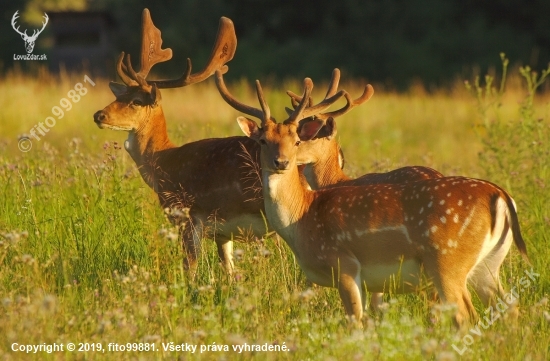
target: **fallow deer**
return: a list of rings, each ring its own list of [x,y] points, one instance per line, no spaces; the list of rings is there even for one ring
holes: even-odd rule
[[[336,138],[337,131],[335,119],[346,114],[355,107],[368,101],[374,93],[372,86],[367,85],[362,95],[356,99],[352,100],[348,92],[341,93],[346,99],[346,105],[340,109],[325,113],[318,113],[314,116],[317,121],[322,121],[323,126],[313,139],[302,142],[299,151],[302,163],[304,162],[303,173],[312,189],[341,186],[350,186],[372,184],[385,184],[408,183],[416,180],[442,178],[443,174],[431,168],[422,166],[406,166],[384,173],[369,173],[357,178],[351,178],[343,172],[343,154]],[[222,78],[218,78],[218,88],[226,101],[236,109],[250,115],[250,107],[239,102],[230,95]],[[336,68],[333,73],[324,99],[330,99],[336,95],[340,79],[340,71]],[[376,310],[382,299],[382,294],[373,292],[371,300],[371,308]],[[298,107],[303,98],[288,90],[294,110]],[[284,108],[289,116],[294,112],[290,108]],[[308,107],[312,106],[313,101],[311,96],[308,100]],[[303,118],[300,123],[311,121],[311,118]]]
[[[94,120],[100,128],[129,131],[129,136],[125,148],[136,163],[143,179],[158,195],[162,207],[172,209],[190,208],[189,214],[191,222],[183,228],[182,241],[186,256],[185,263],[187,269],[194,270],[202,236],[206,226],[213,225],[219,256],[225,268],[229,271],[233,270],[232,251],[232,239],[244,229],[250,229],[250,233],[260,237],[268,231],[263,216],[264,210],[261,195],[255,192],[260,178],[251,172],[255,163],[259,163],[260,146],[248,137],[213,138],[190,143],[177,147],[169,140],[166,130],[166,122],[161,105],[160,88],[172,88],[185,86],[207,79],[217,67],[227,72],[225,63],[232,59],[236,48],[236,38],[232,22],[226,18],[221,19],[216,44],[206,68],[198,74],[191,74],[191,64],[190,59],[183,77],[173,80],[146,80],[148,73],[155,64],[169,60],[172,55],[171,49],[161,49],[162,40],[160,30],[154,26],[149,12],[146,8],[143,13],[142,25],[141,64],[139,72],[134,72],[129,56],[122,53],[117,62],[117,73],[126,85],[110,82],[110,87],[116,97],[116,101],[94,115]],[[334,90],[315,108],[323,111],[345,93]],[[307,147],[297,156],[300,163],[316,158],[306,154]],[[341,154],[337,143],[333,141],[331,150]],[[231,155],[237,153],[241,154],[236,157]]]
[[[430,277],[442,301],[457,304],[456,323],[461,324],[476,315],[467,286],[469,282],[485,304],[489,303],[496,294],[502,295],[503,291],[499,278],[500,267],[513,242],[528,262],[526,246],[521,235],[514,201],[503,189],[487,181],[462,177],[447,177],[415,181],[404,184],[383,184],[336,187],[311,191],[302,180],[298,170],[296,156],[301,143],[313,139],[324,125],[321,120],[313,119],[300,125],[300,121],[311,115],[307,106],[313,84],[307,77],[304,81],[304,94],[299,105],[284,122],[278,123],[272,118],[258,80],[257,93],[261,108],[245,113],[260,119],[261,125],[246,117],[238,117],[238,123],[244,133],[261,145],[260,159],[266,217],[275,230],[288,244],[306,275],[311,281],[322,286],[338,288],[348,318],[360,321],[363,315],[366,291],[385,292],[393,284],[396,292],[414,292],[422,272]],[[222,82],[223,74],[217,70],[216,77],[218,88]],[[224,98],[231,97],[229,93],[225,93]]]
[[[162,49],[161,31],[154,26],[149,12],[146,8],[143,12],[142,27],[141,64],[139,72],[134,72],[129,55],[120,54],[117,64],[117,73],[125,84],[110,83],[110,87],[116,97],[115,101],[94,115],[94,121],[101,128],[129,131],[129,136],[125,143],[125,148],[137,165],[143,179],[158,195],[162,208],[176,209],[189,208],[190,223],[182,230],[182,242],[186,254],[185,265],[193,275],[204,228],[213,228],[219,256],[225,268],[229,271],[233,270],[232,251],[232,239],[245,229],[259,238],[267,232],[264,216],[263,201],[256,191],[259,181],[259,175],[254,174],[255,165],[259,163],[259,145],[246,136],[206,139],[185,144],[177,148],[169,139],[166,130],[166,122],[161,105],[160,88],[172,88],[185,86],[205,80],[217,69],[223,72],[228,71],[225,63],[232,59],[236,48],[236,37],[233,24],[228,18],[221,18],[217,39],[208,64],[201,73],[191,74],[191,63],[189,59],[184,76],[174,80],[146,80],[151,67],[160,62],[169,60],[172,55],[171,49]],[[317,105],[322,111],[340,97],[341,93]]]

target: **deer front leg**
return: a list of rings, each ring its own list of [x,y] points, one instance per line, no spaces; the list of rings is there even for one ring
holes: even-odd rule
[[[373,312],[379,313],[380,311],[380,305],[382,304],[383,300],[383,293],[372,293],[371,298],[370,304],[370,308],[372,311]]]
[[[338,289],[347,315],[350,321],[358,327],[362,327],[362,323],[363,311],[365,307],[366,292],[362,289],[361,284],[360,269],[356,262],[349,260],[352,265],[345,265],[341,260],[341,273],[339,277]]]
[[[216,238],[216,242],[217,246],[218,254],[224,268],[225,268],[229,275],[232,275],[234,269],[233,254],[233,243],[231,239],[228,239],[222,236],[218,235]]]

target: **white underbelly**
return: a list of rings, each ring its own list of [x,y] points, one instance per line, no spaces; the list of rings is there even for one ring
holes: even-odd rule
[[[250,236],[252,235],[257,237],[261,237],[266,234],[269,230],[266,225],[266,223],[259,213],[257,216],[248,214],[250,215],[242,215],[217,224],[216,227],[216,234],[219,236],[224,236],[228,238],[236,238]]]
[[[413,291],[421,282],[421,264],[414,260],[407,260],[402,262],[398,262],[391,264],[372,264],[362,265],[361,272],[362,283],[366,285],[368,292],[393,292],[400,293]]]

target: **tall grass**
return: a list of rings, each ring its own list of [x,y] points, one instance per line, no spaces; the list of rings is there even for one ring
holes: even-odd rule
[[[238,273],[230,280],[220,267],[214,242],[205,239],[196,280],[190,281],[183,270],[180,243],[151,190],[145,185],[128,155],[120,147],[127,134],[96,128],[91,115],[113,100],[105,79],[94,79],[96,84],[61,120],[25,154],[17,150],[17,137],[45,119],[76,82],[82,82],[83,74],[57,78],[44,73],[34,78],[14,74],[4,77],[0,84],[0,186],[0,358],[42,360],[85,359],[126,359],[409,360],[496,360],[545,360],[549,358],[550,318],[548,302],[549,272],[545,265],[548,258],[548,204],[550,177],[548,171],[549,97],[535,94],[533,85],[526,87],[515,73],[509,87],[500,91],[480,85],[474,98],[464,89],[429,94],[417,88],[405,94],[378,92],[370,101],[338,121],[338,134],[346,156],[348,173],[355,175],[410,164],[429,165],[445,173],[483,177],[509,189],[516,200],[534,269],[541,276],[520,293],[520,314],[516,321],[505,312],[491,327],[481,332],[461,357],[451,345],[462,348],[464,335],[451,328],[450,316],[453,310],[433,302],[428,292],[415,295],[386,295],[382,316],[371,315],[363,331],[348,329],[336,290],[309,287],[284,241],[273,237],[236,245]],[[210,81],[187,88],[163,91],[163,104],[172,141],[181,143],[208,137],[240,135],[234,121],[238,114],[225,104]],[[70,343],[101,343],[104,350],[111,343],[154,343],[158,351],[104,352],[93,351],[26,354],[12,351],[12,344]],[[513,249],[500,274],[507,288],[518,287],[525,270],[530,270]],[[263,85],[274,115],[283,118],[283,108],[288,102],[281,87]],[[232,345],[268,344],[288,347],[287,352],[233,351]],[[251,87],[243,81],[232,83],[233,92],[250,104],[257,104]],[[199,345],[195,354],[162,349],[169,343]],[[231,351],[200,351],[200,346],[227,345]],[[360,84],[347,83],[343,87],[358,95]],[[300,92],[299,82],[288,82],[284,87]],[[324,85],[316,84],[316,100],[322,96]],[[532,77],[530,70],[523,69],[523,76]],[[479,314],[484,308],[476,301]]]

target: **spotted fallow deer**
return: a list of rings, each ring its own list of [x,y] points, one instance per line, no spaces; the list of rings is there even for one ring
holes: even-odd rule
[[[372,184],[387,184],[406,183],[418,180],[442,178],[443,174],[431,168],[422,166],[407,166],[383,173],[369,173],[357,178],[351,178],[343,172],[343,154],[337,140],[336,124],[335,119],[347,113],[355,107],[368,101],[374,93],[372,86],[367,85],[363,93],[359,98],[352,100],[348,92],[337,93],[340,79],[340,71],[336,68],[333,73],[324,99],[330,99],[338,93],[346,98],[346,105],[338,110],[324,113],[316,113],[314,117],[317,121],[321,121],[323,125],[312,140],[302,142],[298,151],[301,156],[301,160],[304,165],[303,173],[312,189],[341,186],[350,186]],[[230,95],[222,77],[217,77],[218,88],[226,101],[236,109],[250,115],[258,116],[262,114],[251,112],[248,106],[239,102]],[[288,90],[294,110],[284,108],[290,117],[303,98]],[[371,308],[376,310],[382,299],[382,293],[372,293]],[[301,124],[313,120],[309,117],[301,120],[298,124],[298,132]],[[312,106],[313,101],[311,96],[308,100],[308,107]]]
[[[227,271],[233,270],[232,251],[232,239],[243,231],[261,238],[267,231],[265,221],[259,174],[259,145],[246,136],[206,139],[185,144],[177,148],[169,139],[166,130],[166,122],[161,105],[160,88],[172,88],[186,86],[205,80],[217,69],[223,72],[228,71],[225,63],[233,58],[237,42],[232,21],[226,18],[221,19],[217,39],[208,64],[200,73],[191,74],[190,59],[183,77],[173,80],[146,80],[151,67],[160,62],[169,60],[172,55],[171,49],[162,49],[161,31],[154,26],[149,11],[144,9],[142,23],[141,66],[138,72],[134,71],[129,55],[120,54],[117,64],[117,71],[124,84],[110,83],[110,87],[116,97],[115,101],[94,115],[94,121],[101,128],[129,131],[129,136],[125,143],[125,148],[137,165],[143,180],[157,193],[162,208],[176,209],[189,208],[190,223],[182,231],[182,242],[186,254],[185,265],[194,275],[200,242],[206,228],[214,229],[214,238],[217,244],[219,257]],[[317,105],[321,112],[343,95],[341,93]]]
[[[455,320],[459,325],[476,315],[467,286],[469,282],[485,304],[490,303],[496,293],[501,295],[503,291],[499,278],[500,267],[513,242],[528,262],[526,247],[521,235],[514,201],[505,191],[490,182],[463,177],[447,177],[415,181],[404,184],[383,184],[337,187],[311,191],[300,178],[296,156],[301,143],[315,137],[324,124],[321,120],[313,119],[300,125],[309,109],[308,102],[313,84],[307,77],[304,82],[304,94],[299,105],[283,123],[275,123],[257,80],[256,86],[261,109],[245,113],[261,119],[261,125],[245,117],[239,117],[238,122],[244,133],[261,145],[262,184],[266,216],[269,222],[288,244],[306,275],[313,283],[338,289],[349,319],[362,320],[366,291],[385,292],[393,285],[396,292],[414,292],[424,272],[432,281],[442,301],[458,305]],[[217,72],[217,84],[221,83],[223,73]]]

